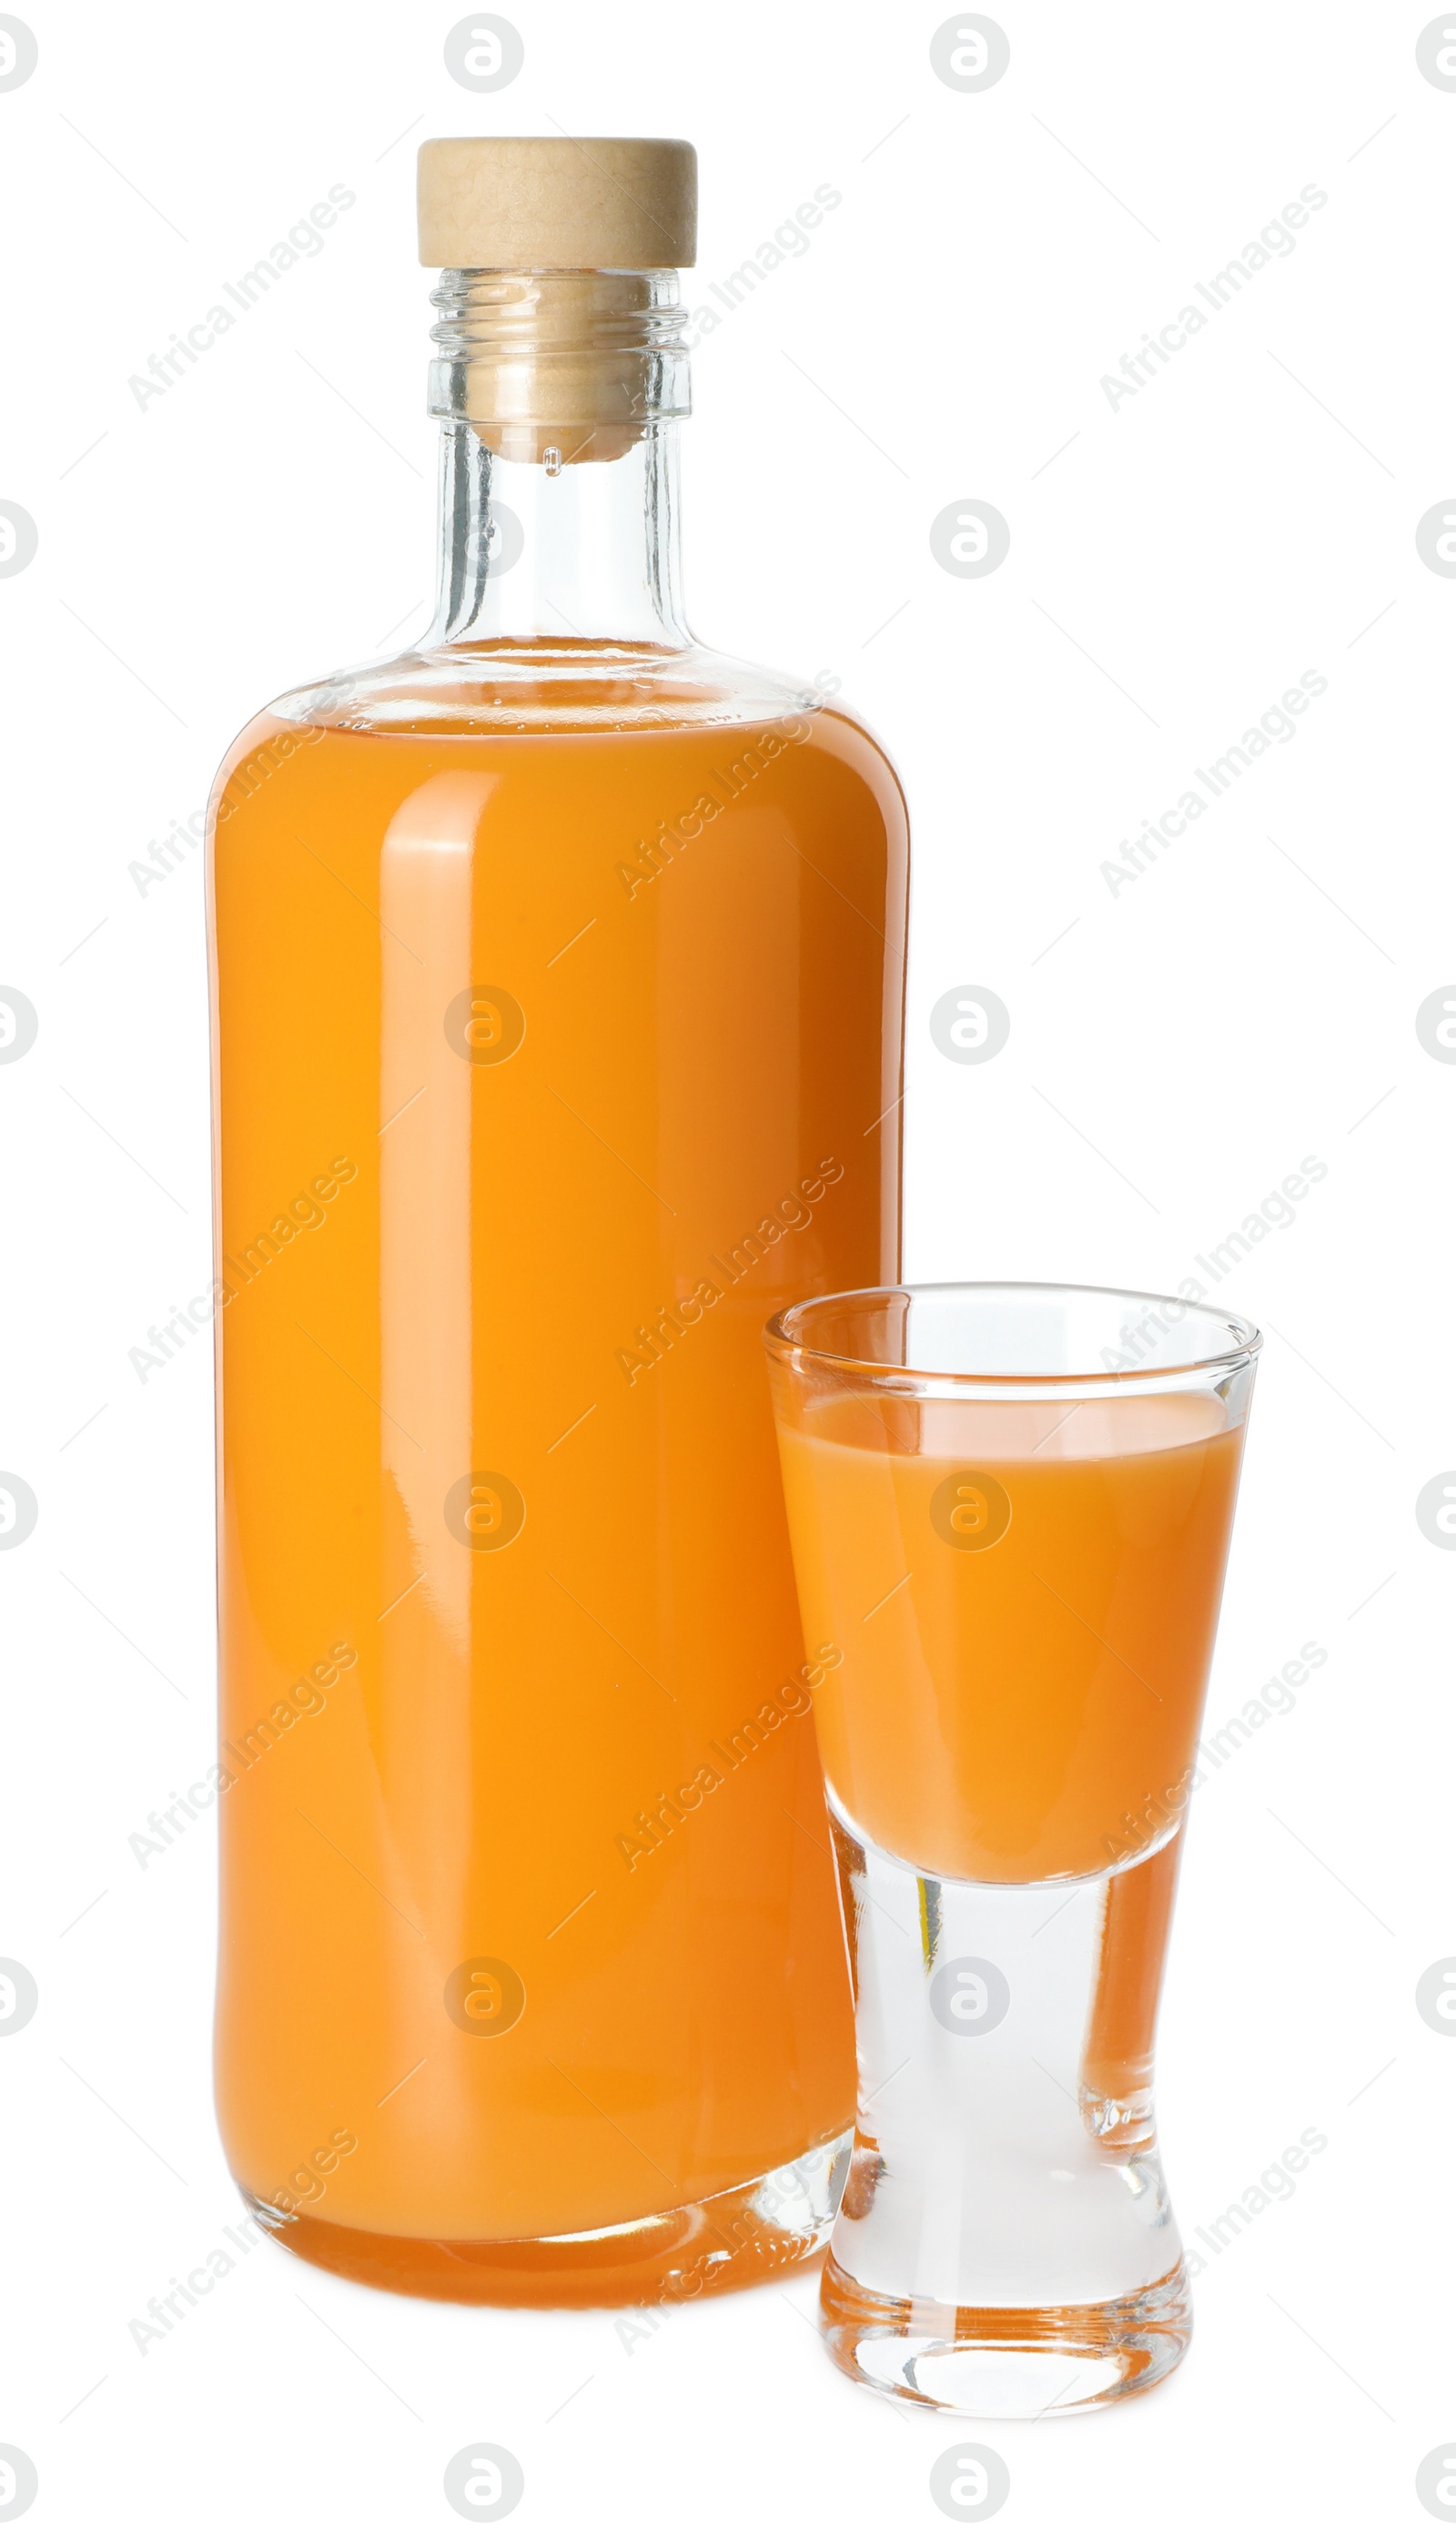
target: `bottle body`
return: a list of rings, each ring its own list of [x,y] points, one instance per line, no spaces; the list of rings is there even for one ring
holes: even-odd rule
[[[805,2247],[805,2224],[776,2231],[757,2181],[806,2159],[827,2170],[853,2117],[853,2036],[809,1693],[834,1650],[804,1650],[790,1569],[759,1332],[789,1299],[895,1276],[906,835],[898,785],[873,740],[844,713],[764,696],[582,716],[566,683],[526,716],[483,710],[475,700],[421,721],[396,680],[388,710],[350,715],[346,691],[252,725],[223,769],[212,851],[218,1177],[223,1911],[217,2073],[224,2141],[242,2187],[319,2261],[451,2297],[638,2296],[743,2277]],[[716,2231],[703,2206],[761,2215]]]

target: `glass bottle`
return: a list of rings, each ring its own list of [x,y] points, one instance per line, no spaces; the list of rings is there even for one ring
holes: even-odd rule
[[[217,1152],[223,1902],[217,2049],[219,2112],[232,2170],[261,2221],[312,2261],[372,2282],[450,2299],[554,2303],[661,2299],[752,2279],[825,2242],[854,2120],[852,2025],[809,1698],[829,1650],[805,1651],[797,1618],[759,1332],[793,1297],[895,1277],[906,842],[901,791],[876,741],[826,695],[705,651],[687,630],[679,592],[677,424],[690,408],[676,273],[600,217],[594,266],[537,188],[535,251],[442,273],[430,405],[442,423],[439,603],[430,630],[402,656],[280,698],[242,732],[219,773],[210,842]],[[439,143],[497,189],[527,150],[564,186],[575,143]],[[669,251],[691,262],[691,200]]]

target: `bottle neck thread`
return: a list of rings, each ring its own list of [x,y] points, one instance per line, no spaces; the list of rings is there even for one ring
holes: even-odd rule
[[[541,465],[548,471],[616,461],[654,428],[691,413],[689,365],[676,271],[454,271],[443,272],[431,302],[441,314],[431,332],[439,353],[430,367],[430,411],[445,423],[465,423],[496,456],[518,465]]]

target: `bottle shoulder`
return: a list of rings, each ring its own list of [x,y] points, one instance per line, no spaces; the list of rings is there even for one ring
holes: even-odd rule
[[[510,665],[419,653],[294,690],[255,714],[225,754],[213,787],[212,821],[217,834],[262,791],[281,815],[296,787],[390,795],[469,762],[497,779],[511,771],[531,786],[567,779],[577,752],[607,751],[614,763],[593,776],[583,763],[578,780],[659,792],[721,771],[724,801],[735,800],[752,777],[754,801],[780,797],[789,816],[802,789],[767,772],[817,764],[816,793],[826,784],[846,813],[858,795],[872,799],[893,862],[903,862],[908,817],[897,770],[877,736],[838,696],[835,677],[800,683],[695,646],[653,660],[594,644],[589,665],[576,653],[568,666],[556,646],[545,664],[514,645]],[[228,831],[238,840],[255,828],[251,813]]]
[[[296,688],[265,709],[275,722],[376,734],[421,737],[701,729],[765,720],[812,710],[833,692],[835,682],[796,680],[696,645],[674,647],[566,638],[428,645]]]

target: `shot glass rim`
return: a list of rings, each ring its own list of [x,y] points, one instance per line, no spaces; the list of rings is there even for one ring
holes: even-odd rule
[[[1264,1339],[1260,1329],[1246,1317],[1160,1293],[1065,1281],[1000,1279],[906,1281],[804,1297],[775,1313],[763,1327],[763,1341],[770,1354],[781,1361],[796,1357],[890,1384],[923,1381],[1017,1392],[1050,1388],[1165,1386],[1170,1379],[1227,1374],[1257,1357]],[[900,1295],[981,1295],[993,1293],[1110,1297],[1130,1306],[1162,1306],[1178,1314],[1207,1314],[1237,1335],[1229,1346],[1174,1363],[1122,1368],[1008,1373],[940,1369],[927,1365],[900,1365],[839,1353],[795,1336],[788,1325],[796,1314],[835,1302],[864,1304]]]

